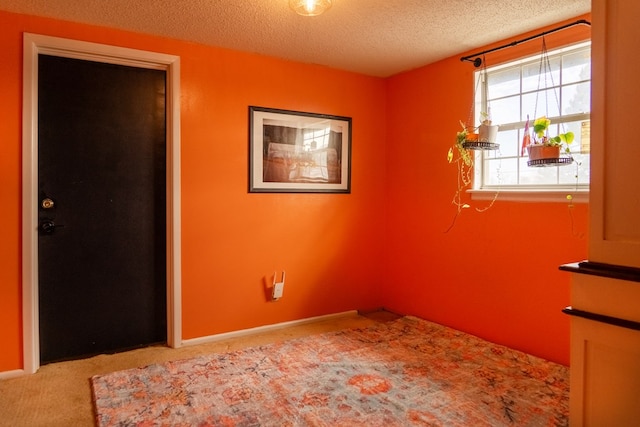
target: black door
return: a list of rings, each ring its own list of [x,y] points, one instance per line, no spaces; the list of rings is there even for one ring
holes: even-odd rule
[[[40,54],[38,70],[38,142],[39,208],[38,269],[40,359],[42,364],[107,352],[114,352],[166,341],[166,192],[165,71],[137,68]]]

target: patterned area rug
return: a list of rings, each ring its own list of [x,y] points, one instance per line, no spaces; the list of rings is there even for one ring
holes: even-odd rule
[[[92,382],[97,419],[99,426],[405,426],[568,426],[568,368],[414,317],[405,317],[368,328],[339,331],[222,354],[217,354],[153,365],[93,377]]]

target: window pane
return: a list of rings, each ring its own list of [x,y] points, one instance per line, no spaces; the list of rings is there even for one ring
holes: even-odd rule
[[[582,121],[575,121],[573,122],[564,123],[558,126],[558,132],[563,133],[569,132],[573,132],[574,136],[574,140],[569,146],[571,153],[574,154],[580,153],[582,149]]]
[[[527,165],[528,157],[525,157],[521,159],[520,185],[552,185],[557,184],[557,171],[559,167],[530,167]]]
[[[534,91],[552,87],[560,84],[560,58],[550,58],[548,62],[544,60],[527,64],[522,67],[523,80],[522,81],[522,91],[525,92]]]
[[[552,89],[522,95],[523,109],[521,120],[526,122],[527,114],[529,115],[530,121],[542,116],[553,117],[559,115],[559,95]]]
[[[494,124],[501,124],[519,121],[520,99],[519,95],[491,101],[488,107]]]
[[[586,113],[590,112],[591,100],[590,82],[569,85],[562,88],[562,105],[563,103],[562,114],[564,115],[582,113]]]
[[[577,168],[578,174],[578,178],[577,183],[580,185],[588,185],[590,182],[590,156],[587,154],[578,154],[573,156],[575,161],[579,163]]]
[[[509,159],[495,159],[485,160],[484,163],[485,171],[489,170],[489,174],[485,173],[485,180],[484,185],[498,186],[505,185],[518,185],[518,167],[517,160],[513,158]]]
[[[563,56],[563,66],[562,70],[563,78],[563,84],[567,84],[591,79],[591,60],[590,49],[584,49],[578,52],[569,54]]]
[[[510,130],[508,131],[499,131],[496,142],[500,144],[499,153],[499,157],[517,157],[518,153],[518,130]]]
[[[573,154],[574,162],[571,164],[560,168],[560,174],[559,178],[560,184],[575,185],[575,186],[589,184],[590,180],[590,159],[588,155],[580,154]]]
[[[488,78],[488,88],[489,98],[499,98],[520,93],[520,68],[510,68],[508,69],[492,73]]]

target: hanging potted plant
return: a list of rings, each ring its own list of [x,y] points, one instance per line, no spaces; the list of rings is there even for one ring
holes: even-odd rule
[[[458,211],[469,206],[461,201],[461,195],[464,189],[470,185],[472,181],[472,172],[475,156],[472,151],[479,150],[496,150],[499,146],[496,142],[499,125],[492,125],[488,115],[483,112],[481,125],[477,128],[469,127],[459,120],[461,130],[456,133],[456,144],[448,149],[447,159],[449,163],[455,162],[458,167],[458,187],[453,203],[458,207]],[[457,151],[457,156],[454,155],[454,150]]]
[[[472,153],[469,152],[465,146],[466,143],[471,142],[477,142],[478,138],[478,134],[474,132],[474,128],[470,130],[460,120],[460,123],[462,130],[456,133],[456,142],[455,146],[450,148],[448,154],[448,160],[450,164],[453,160],[453,148],[455,147],[457,150],[460,158],[466,166],[471,167],[473,166],[473,158]]]
[[[493,125],[488,113],[482,111],[481,116],[482,116],[481,123],[478,129],[478,141],[486,143],[495,143],[497,138],[497,134],[499,129],[499,125]]]
[[[563,145],[564,147],[564,153],[570,154],[569,146],[574,139],[574,132],[568,132],[552,137],[548,137],[548,129],[550,125],[550,121],[545,115],[534,120],[533,127],[533,140],[529,134],[528,123],[525,127],[525,134],[523,140],[523,148],[527,149],[530,160],[559,159]]]
[[[456,219],[463,209],[470,208],[470,205],[463,200],[465,189],[471,185],[472,181],[472,175],[475,155],[473,153],[474,150],[488,150],[497,148],[499,144],[478,141],[479,134],[475,132],[477,128],[469,128],[460,120],[461,130],[456,133],[456,141],[454,146],[450,147],[447,154],[447,159],[449,163],[455,163],[457,166],[457,188],[453,198],[452,202],[456,207],[457,211],[452,223],[446,231],[447,232],[452,229],[456,221]],[[483,212],[491,207],[497,198],[498,193],[497,191],[489,206],[481,209],[475,208],[477,212]]]

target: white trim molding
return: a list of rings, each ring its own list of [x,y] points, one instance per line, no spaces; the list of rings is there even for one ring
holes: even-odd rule
[[[289,327],[313,323],[350,316],[359,314],[356,310],[352,310],[343,312],[313,317],[291,321],[283,322],[275,324],[240,330],[186,340],[182,341],[184,346],[190,346],[221,341],[229,339],[247,336],[272,331]]]
[[[180,146],[180,60],[178,56],[34,34],[25,33],[23,40],[23,145],[22,264],[23,346],[23,371],[27,374],[36,372],[40,364],[39,337],[37,207],[38,165],[38,54],[44,54],[166,71],[167,75],[167,264],[167,344],[172,347],[178,347],[182,344],[181,305],[181,241]]]
[[[499,189],[495,190],[489,189],[481,189],[467,190],[471,195],[472,200],[492,200],[496,198],[500,201],[533,202],[570,203],[589,203],[589,190],[561,189],[551,189],[547,190],[531,189],[516,189],[510,188],[508,189]],[[567,198],[571,195],[571,199]]]
[[[21,369],[16,370],[4,371],[0,372],[0,381],[18,377],[25,375],[25,371]]]

